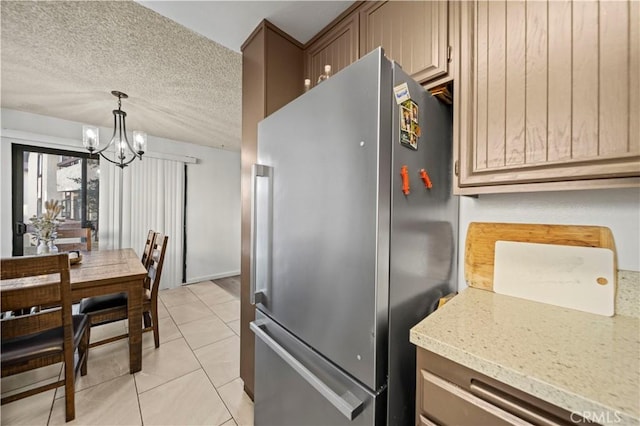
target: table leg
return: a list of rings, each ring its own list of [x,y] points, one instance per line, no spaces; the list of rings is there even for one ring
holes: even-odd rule
[[[141,370],[142,359],[142,285],[140,281],[134,281],[129,284],[128,299],[129,350],[130,366],[130,373],[132,374]]]

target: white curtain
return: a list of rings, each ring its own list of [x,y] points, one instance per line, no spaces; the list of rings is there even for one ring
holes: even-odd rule
[[[169,236],[160,285],[161,288],[175,288],[182,284],[183,258],[184,190],[184,162],[153,158],[145,156],[142,161],[136,160],[123,170],[104,160],[100,161],[100,190],[99,245],[100,249],[109,249],[118,248],[119,230],[119,213],[122,209],[122,248],[132,248],[141,256],[149,228]],[[119,202],[120,180],[120,172],[123,172],[123,198],[122,207]]]

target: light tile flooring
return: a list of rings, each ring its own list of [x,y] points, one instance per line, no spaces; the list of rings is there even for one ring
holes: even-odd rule
[[[253,425],[253,404],[243,390],[243,383],[239,377],[239,277],[232,277],[160,291],[159,304],[160,348],[155,350],[152,333],[144,333],[142,370],[134,375],[129,374],[128,347],[126,339],[90,349],[87,374],[76,379],[76,419],[65,424],[64,387],[45,392],[0,407],[2,425],[214,425]],[[61,373],[62,365],[58,364],[2,379],[0,385],[3,396],[37,383],[51,381]],[[93,328],[91,335],[92,340],[123,333],[128,325],[124,321]]]

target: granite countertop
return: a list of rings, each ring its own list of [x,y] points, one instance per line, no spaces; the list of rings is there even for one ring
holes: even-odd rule
[[[579,413],[608,413],[603,424],[640,424],[640,319],[634,316],[620,315],[607,317],[507,296],[469,287],[410,330],[410,341],[419,346],[569,411]],[[632,304],[638,306],[637,293],[633,292]]]

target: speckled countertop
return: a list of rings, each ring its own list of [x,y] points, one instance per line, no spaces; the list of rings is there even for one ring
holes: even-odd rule
[[[410,340],[414,344],[565,409],[577,413],[590,412],[607,413],[611,424],[640,424],[640,321],[637,317],[622,315],[607,317],[506,296],[483,290],[468,288],[452,299],[444,306],[411,329]],[[632,304],[639,304],[636,292]]]

